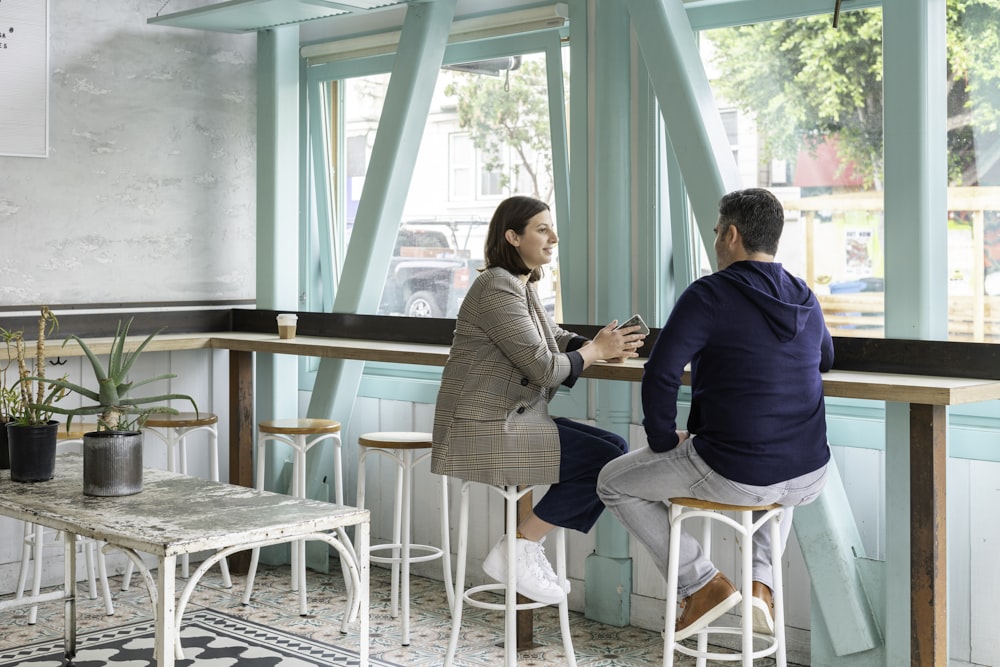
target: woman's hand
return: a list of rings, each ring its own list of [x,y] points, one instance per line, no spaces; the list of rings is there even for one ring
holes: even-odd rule
[[[629,358],[638,357],[638,349],[644,344],[645,334],[638,333],[640,326],[634,326],[616,330],[617,320],[614,320],[600,330],[591,343],[598,349],[598,359],[614,363],[620,363]]]

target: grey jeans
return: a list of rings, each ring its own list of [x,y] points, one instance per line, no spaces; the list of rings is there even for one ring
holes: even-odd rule
[[[660,453],[645,447],[614,459],[603,468],[598,478],[597,491],[604,504],[648,550],[661,574],[666,577],[669,540],[668,497],[689,497],[737,505],[763,505],[777,503],[787,507],[780,525],[781,549],[783,553],[792,524],[792,506],[811,502],[819,495],[826,481],[826,466],[802,476],[768,486],[756,486],[736,483],[715,472],[700,457],[692,443],[694,435],[672,450]],[[718,570],[703,554],[698,540],[684,532],[679,550],[678,596],[682,599],[692,594],[709,582]],[[753,540],[753,579],[772,587],[770,559],[770,530],[759,530]]]

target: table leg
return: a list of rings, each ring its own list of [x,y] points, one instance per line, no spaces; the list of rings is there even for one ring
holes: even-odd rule
[[[937,405],[911,404],[910,409],[910,440],[911,450],[910,481],[911,489],[910,512],[911,566],[911,665],[944,666],[948,662],[947,585],[947,532],[946,509],[947,455],[946,407]]]
[[[253,352],[230,351],[229,363],[230,387],[229,400],[230,428],[229,463],[229,483],[254,488],[253,467],[253,444],[254,440],[253,419],[254,410],[253,391]],[[227,562],[231,573],[245,574],[249,571],[250,552],[243,551],[233,554]]]
[[[179,620],[175,620],[175,570],[177,563],[177,556],[161,556],[159,559],[157,577],[157,598],[155,608],[156,619],[155,638],[155,655],[157,667],[174,667],[175,661],[175,651],[176,633],[179,626]]]
[[[64,536],[64,640],[66,665],[72,665],[76,654],[76,607],[77,593],[76,570],[76,535],[66,531]],[[36,544],[34,568],[41,568],[41,554],[42,550],[40,544]]]
[[[359,617],[359,649],[360,667],[368,667],[369,661],[369,615],[370,601],[369,597],[370,567],[370,524],[367,520],[356,525],[355,540],[357,544],[358,564],[360,585],[358,593],[360,602]]]

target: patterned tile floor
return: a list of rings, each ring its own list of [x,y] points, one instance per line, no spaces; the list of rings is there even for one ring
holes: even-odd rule
[[[298,616],[297,594],[290,592],[288,567],[262,568],[258,571],[252,603],[244,608],[240,600],[245,577],[233,574],[233,589],[224,589],[217,568],[205,575],[187,609],[206,607],[327,643],[356,647],[355,638],[339,633],[341,612],[346,602],[340,572],[328,575],[310,571],[308,581],[310,617]],[[443,585],[432,579],[414,576],[411,581],[411,646],[399,645],[399,624],[389,613],[389,570],[373,566],[371,585],[371,655],[408,667],[441,666],[450,635],[450,617]],[[571,611],[571,628],[578,667],[646,667],[662,664],[662,641],[660,634],[634,627],[621,628],[603,625]],[[466,607],[463,616],[463,631],[456,660],[456,667],[493,667],[503,664],[502,642],[502,618],[500,612]],[[148,595],[137,576],[128,592],[121,591],[121,576],[109,578],[115,605],[115,615],[105,616],[102,600],[83,599],[78,606],[78,626],[80,633],[151,617]],[[4,613],[0,650],[63,636],[62,606],[59,602],[40,605],[37,625],[27,625],[27,608]],[[519,654],[519,667],[536,667],[565,664],[556,606],[535,611],[535,640],[541,646]],[[694,665],[693,659],[678,657],[675,666]],[[758,665],[772,665],[772,660],[759,660]],[[81,594],[86,599],[84,583]]]

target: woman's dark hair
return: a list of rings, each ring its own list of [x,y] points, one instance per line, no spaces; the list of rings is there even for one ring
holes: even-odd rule
[[[541,212],[550,210],[547,204],[534,198],[525,196],[513,196],[501,202],[496,209],[490,222],[484,248],[485,268],[498,267],[506,269],[515,275],[529,275],[529,282],[534,282],[540,279],[542,275],[541,266],[530,271],[521,258],[515,246],[509,243],[505,237],[506,230],[512,230],[519,235],[523,234],[529,220]]]

